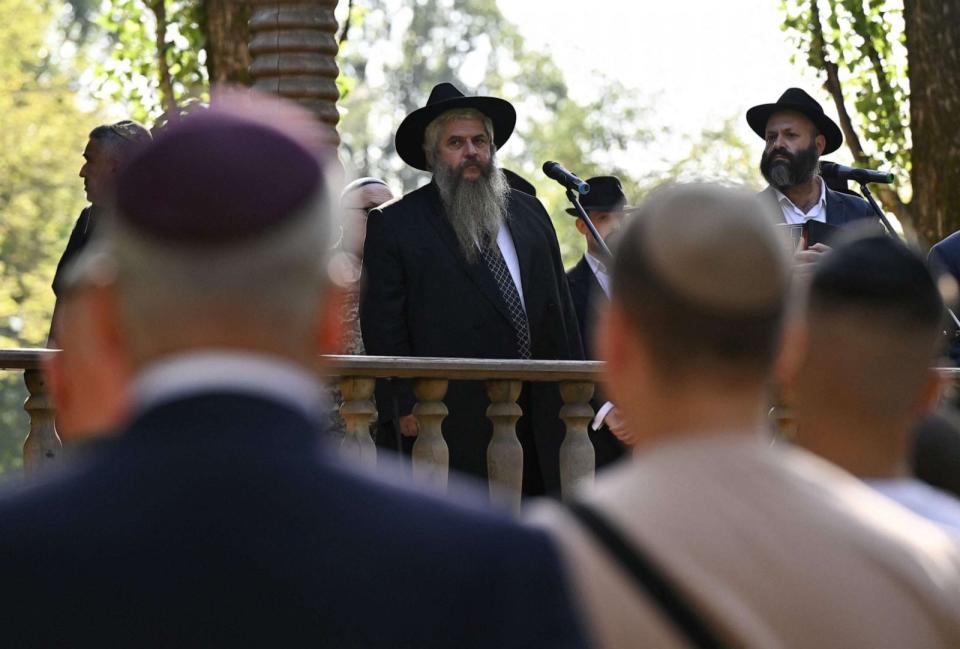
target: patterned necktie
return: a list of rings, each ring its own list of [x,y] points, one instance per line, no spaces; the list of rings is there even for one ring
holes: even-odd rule
[[[519,358],[527,359],[531,358],[531,343],[529,325],[518,291],[496,241],[487,239],[481,247],[481,253],[498,286],[501,295],[507,307],[515,334]]]

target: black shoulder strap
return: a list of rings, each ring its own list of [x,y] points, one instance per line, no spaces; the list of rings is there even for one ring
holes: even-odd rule
[[[597,511],[581,502],[572,502],[567,504],[570,511],[586,529],[590,530],[598,541],[633,578],[640,591],[647,594],[670,620],[674,626],[695,648],[723,649],[726,645],[709,629],[707,624],[674,587],[669,579],[648,556],[635,546],[631,547],[620,534]]]

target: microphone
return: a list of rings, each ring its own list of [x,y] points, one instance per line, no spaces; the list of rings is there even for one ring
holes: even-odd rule
[[[587,194],[590,190],[589,184],[565,169],[559,163],[552,161],[548,161],[543,164],[542,170],[546,176],[558,182],[566,188],[577,192],[582,195]]]
[[[826,179],[835,179],[844,181],[851,180],[862,184],[867,183],[879,183],[888,184],[894,182],[894,173],[858,168],[854,168],[839,164],[827,161],[820,161],[820,175]]]

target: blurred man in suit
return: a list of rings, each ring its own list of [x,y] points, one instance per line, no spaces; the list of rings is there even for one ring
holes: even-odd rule
[[[637,446],[632,457],[603,474],[568,507],[547,504],[534,517],[554,530],[568,560],[597,647],[851,647],[954,647],[960,642],[960,548],[944,531],[879,495],[842,470],[802,450],[770,443],[765,418],[767,387],[778,348],[789,268],[785,249],[755,196],[734,189],[694,185],[666,188],[647,199],[621,235],[613,267],[611,304],[599,340],[609,394],[634,430]]]
[[[934,368],[940,351],[944,306],[937,285],[921,258],[899,241],[880,235],[862,237],[841,245],[821,262],[812,277],[804,309],[794,320],[781,369],[796,421],[796,442],[866,481],[869,485],[913,511],[945,527],[960,539],[960,500],[909,475],[911,433],[918,420],[933,410],[939,400],[942,382]]]
[[[335,153],[315,144],[324,139],[313,116],[283,103],[220,96],[212,109],[180,120],[129,164],[119,179],[116,214],[69,270],[67,280],[97,286],[92,329],[131,372],[130,419],[116,438],[66,473],[0,501],[0,569],[3,575],[4,642],[10,646],[409,647],[581,647],[553,549],[544,538],[486,513],[436,501],[395,484],[379,483],[354,473],[322,446],[323,387],[317,379],[321,353],[332,351],[339,334],[338,291],[329,281],[327,258],[334,239],[325,164]]]
[[[610,291],[609,260],[583,221],[579,219],[575,208],[569,208],[565,211],[576,219],[576,228],[585,239],[585,252],[581,259],[566,275],[578,320],[586,358],[595,359],[593,348],[594,324],[599,305],[608,303]],[[619,179],[613,176],[600,176],[588,179],[590,191],[579,201],[604,241],[618,232],[629,208]],[[606,400],[598,389],[592,401],[596,415],[590,426],[590,435],[596,454],[596,463],[598,468],[609,464],[622,457],[629,442],[629,430],[613,403]]]

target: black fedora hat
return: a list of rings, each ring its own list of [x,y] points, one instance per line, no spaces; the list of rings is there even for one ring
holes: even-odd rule
[[[423,146],[425,131],[429,123],[446,111],[461,108],[472,108],[486,115],[492,122],[494,133],[494,142],[498,150],[507,141],[514,129],[516,121],[516,112],[512,104],[500,98],[479,96],[466,96],[458,89],[450,83],[440,83],[433,88],[425,106],[410,113],[401,123],[396,132],[395,145],[397,152],[406,163],[420,170],[429,170]]]
[[[611,211],[626,211],[633,208],[626,205],[626,198],[623,192],[620,180],[614,176],[599,176],[588,179],[587,182],[590,187],[590,191],[580,199],[581,204],[585,210],[606,212]],[[564,211],[573,216],[577,216],[576,208],[569,208]]]
[[[788,88],[775,103],[758,105],[749,109],[746,114],[746,119],[752,130],[765,140],[765,131],[768,120],[774,113],[788,110],[798,112],[808,117],[825,137],[826,141],[825,149],[821,154],[828,154],[837,150],[843,142],[843,135],[836,123],[825,114],[820,104],[802,89],[796,88]]]

